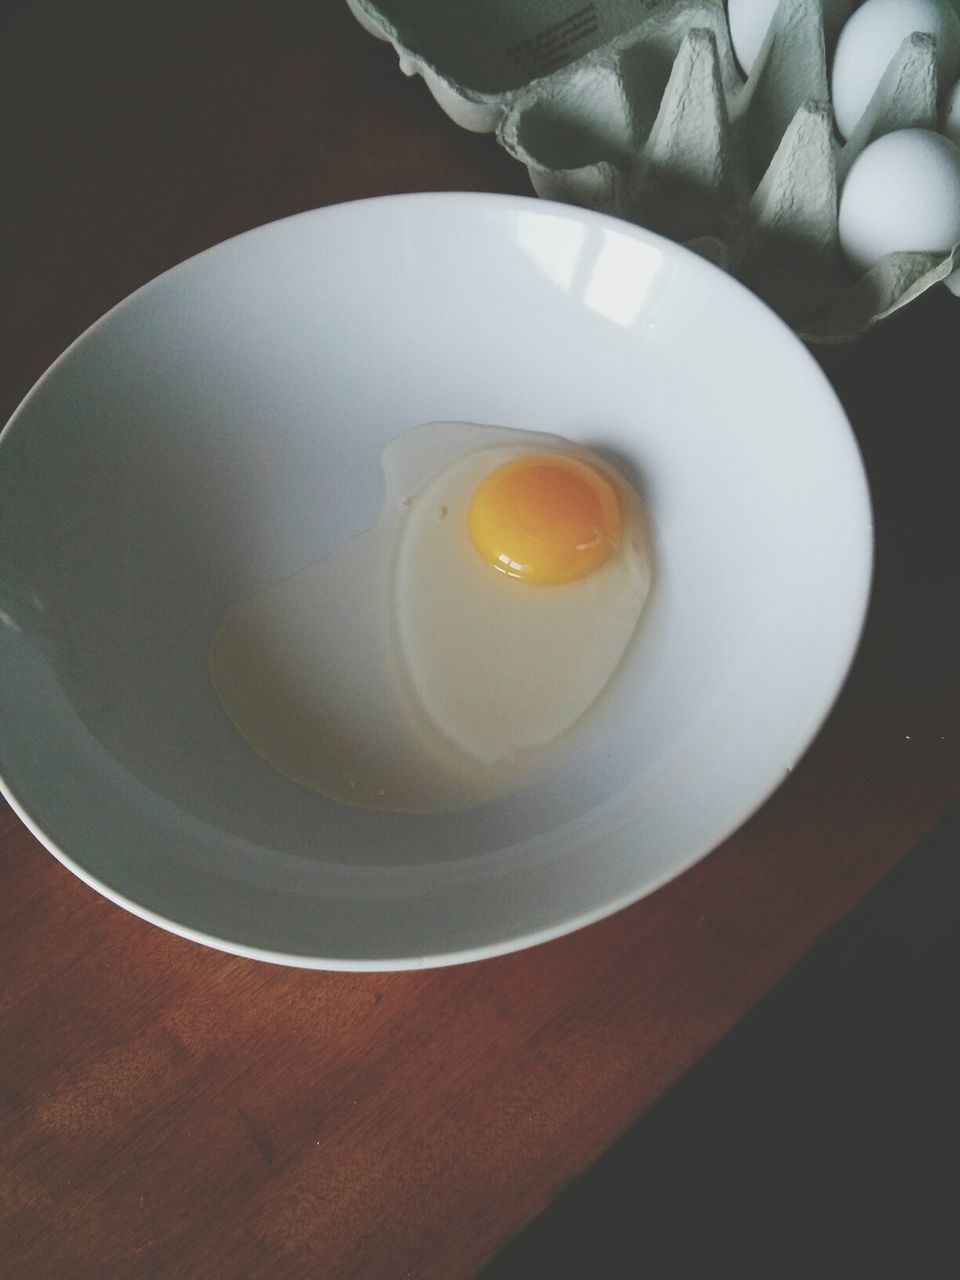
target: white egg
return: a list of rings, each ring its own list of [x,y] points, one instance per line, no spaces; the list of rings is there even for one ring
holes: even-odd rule
[[[780,0],[728,0],[728,22],[733,49],[738,62],[748,76],[755,63]]]
[[[949,0],[868,0],[851,15],[841,32],[833,59],[831,93],[837,127],[844,138],[850,137],[871,100],[890,62],[905,39],[915,32],[929,33],[936,37],[938,72],[941,86],[950,84],[960,72],[960,19]]]
[[[942,114],[942,131],[953,142],[960,145],[960,81],[958,81],[947,94],[944,102]]]
[[[930,252],[946,255],[960,239],[960,148],[944,137],[929,130],[909,129],[887,134],[869,145],[852,165],[844,183],[839,206],[839,236],[842,249],[853,264],[864,271],[889,253],[908,251]]]
[[[342,803],[387,810],[432,811],[464,807],[535,782],[576,750],[635,633],[651,582],[651,554],[640,503],[622,478],[584,449],[555,436],[459,423],[430,423],[409,431],[390,443],[382,456],[386,495],[382,518],[373,528],[231,610],[213,637],[210,653],[211,680],[230,718],[255,751],[286,776]],[[498,572],[476,552],[468,527],[467,512],[479,484],[506,461],[544,453],[586,460],[615,487],[624,523],[618,547],[597,569],[572,581],[543,586]]]
[[[777,9],[781,2],[786,6],[788,17],[792,0],[728,0],[728,22],[733,50],[739,64],[747,76],[752,72]],[[852,7],[852,0],[823,0],[824,23],[828,33],[837,29]]]

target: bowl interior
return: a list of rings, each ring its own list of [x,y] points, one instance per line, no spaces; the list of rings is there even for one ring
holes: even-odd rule
[[[133,295],[73,344],[30,394],[0,440],[0,770],[9,796],[45,842],[86,880],[144,916],[218,946],[296,963],[377,968],[471,958],[556,935],[636,899],[714,847],[773,790],[808,744],[839,689],[862,625],[870,571],[870,510],[860,459],[838,402],[812,359],[774,315],[723,274],[673,244],[599,214],[513,197],[440,195],[387,198],[319,210],[253,231],[190,260]],[[649,507],[657,577],[639,637],[592,741],[575,762],[528,792],[456,814],[388,815],[341,808],[275,774],[235,733],[212,690],[206,662],[210,636],[231,603],[290,574],[376,520],[383,493],[378,457],[388,440],[417,423],[442,418],[552,431],[599,449],[633,479]]]

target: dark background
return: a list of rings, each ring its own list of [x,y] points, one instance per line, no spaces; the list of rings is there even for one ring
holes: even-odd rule
[[[790,1280],[865,1277],[930,1280],[958,1275],[958,1195],[960,1191],[960,1038],[957,1021],[960,968],[960,816],[944,825],[754,1011],[482,1273],[485,1280],[596,1275],[608,1280],[725,1277]]]

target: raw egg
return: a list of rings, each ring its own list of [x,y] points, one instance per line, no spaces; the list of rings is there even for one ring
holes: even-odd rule
[[[639,498],[621,474],[592,452],[556,436],[460,423],[427,423],[390,442],[382,458],[387,496],[377,525],[231,610],[214,636],[209,656],[212,681],[231,720],[254,749],[284,775],[341,803],[388,810],[429,811],[466,807],[534,783],[580,748],[589,736],[590,713],[608,690],[635,633],[653,579],[649,534]]]

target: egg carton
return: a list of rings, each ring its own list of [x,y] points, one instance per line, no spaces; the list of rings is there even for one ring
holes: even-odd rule
[[[494,133],[507,151],[525,165],[538,195],[610,213],[680,241],[730,272],[766,301],[808,342],[839,343],[858,336],[941,280],[960,294],[960,254],[894,253],[864,273],[852,268],[840,252],[837,225],[838,191],[852,162],[873,139],[898,128],[938,128],[938,90],[935,40],[917,32],[902,43],[858,126],[844,145],[836,137],[829,92],[828,56],[854,0],[781,0],[749,77],[743,77],[734,58],[723,0],[360,0],[346,0],[357,19],[372,34],[393,44],[405,75],[420,74],[443,110],[464,129]]]

